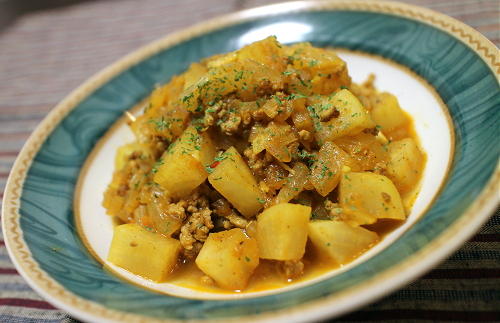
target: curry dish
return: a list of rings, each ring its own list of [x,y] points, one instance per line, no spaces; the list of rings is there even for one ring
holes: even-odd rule
[[[254,282],[265,277],[285,282],[298,281],[320,267],[330,269],[349,263],[377,243],[388,228],[404,221],[412,206],[409,197],[416,189],[426,161],[412,129],[412,121],[401,108],[395,96],[374,89],[373,76],[360,85],[351,82],[346,65],[332,50],[312,47],[308,42],[284,47],[272,36],[227,54],[215,56],[191,65],[188,70],[152,92],[141,115],[129,123],[137,140],[118,149],[113,178],[104,195],[103,207],[123,224],[116,226],[108,257],[109,262],[155,282],[167,282],[181,275],[196,277],[194,284],[230,291],[241,291]]]

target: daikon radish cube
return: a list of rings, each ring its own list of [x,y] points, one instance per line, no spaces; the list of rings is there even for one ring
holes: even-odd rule
[[[363,214],[373,215],[377,218],[387,218],[399,220],[404,220],[406,216],[401,199],[400,195],[392,181],[385,176],[367,172],[350,172],[343,175],[340,182],[339,201],[344,213]]]
[[[257,239],[261,258],[279,260],[296,260],[301,259],[304,254],[307,240],[307,226],[311,213],[311,207],[298,204],[284,203],[272,206],[257,216]]]
[[[114,230],[114,234],[108,256],[108,260],[115,265],[138,275],[156,282],[162,282],[175,267],[181,247],[180,242],[175,239],[163,236],[159,234],[148,231],[139,225],[134,223],[130,223],[117,226]]]
[[[260,190],[256,181],[248,166],[236,149],[233,146],[217,158],[219,163],[208,177],[210,184],[222,195],[243,215],[248,218],[254,216],[263,207],[264,199],[264,195]]]
[[[256,240],[245,235],[242,229],[237,228],[216,233],[210,233],[195,261],[198,268],[213,279],[222,288],[234,290],[240,290],[246,287],[248,280],[259,263],[259,253]]]
[[[309,237],[313,245],[320,251],[322,255],[326,255],[335,261],[340,265],[345,264],[356,258],[376,243],[380,239],[376,233],[361,227],[353,227],[341,221],[321,220],[309,222]]]

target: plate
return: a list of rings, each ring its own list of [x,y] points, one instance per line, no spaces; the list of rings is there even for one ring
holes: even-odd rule
[[[500,177],[498,134],[500,119],[500,59],[498,49],[476,31],[450,18],[426,9],[391,2],[349,1],[306,1],[261,7],[221,17],[168,36],[142,48],[120,60],[86,82],[55,107],[29,138],[16,161],[8,180],[4,196],[2,221],[6,245],[17,268],[30,285],[50,302],[80,319],[88,321],[220,320],[257,321],[310,321],[340,315],[385,295],[427,271],[457,248],[485,222],[498,202],[498,181]],[[126,138],[117,131],[107,132],[124,112],[140,103],[154,87],[186,69],[189,63],[214,54],[230,51],[274,33],[282,43],[309,41],[318,46],[349,49],[343,53],[356,82],[373,68],[380,88],[394,92],[413,116],[429,160],[421,192],[406,227],[396,232],[365,257],[341,270],[281,290],[260,294],[214,297],[169,289],[152,291],[138,281],[130,282],[104,269],[98,259],[100,254],[91,248],[102,241],[106,225],[87,226],[88,218],[107,220],[99,211],[99,187],[111,176],[105,167],[111,156],[110,150]],[[103,164],[101,173],[91,167]]]

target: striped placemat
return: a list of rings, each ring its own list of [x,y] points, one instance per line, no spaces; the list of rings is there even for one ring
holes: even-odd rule
[[[174,1],[148,0],[136,1],[132,0],[110,1],[54,0],[39,2],[7,0],[0,0],[0,193],[3,191],[8,174],[17,154],[30,133],[54,105],[84,80],[112,62],[136,48],[171,32],[218,15],[273,2],[264,0],[192,0]],[[391,322],[482,321],[500,321],[500,209],[475,237],[441,265],[420,279],[382,300],[341,318],[337,321]],[[3,239],[0,235],[0,322],[74,322],[69,316],[46,302],[31,289],[18,274],[8,257]],[[496,44],[500,45],[500,0],[411,0],[406,2],[430,8],[452,16],[472,26]]]

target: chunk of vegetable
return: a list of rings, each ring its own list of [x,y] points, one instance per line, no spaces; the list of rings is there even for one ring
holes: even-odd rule
[[[209,71],[196,83],[184,90],[179,97],[179,104],[187,110],[192,112],[202,110],[207,107],[211,107],[224,96],[233,93],[240,99],[244,101],[252,101],[256,100],[260,97],[258,89],[263,89],[263,83],[269,93],[274,92],[283,88],[283,76],[280,71],[268,67],[251,59],[240,60],[236,59],[226,64],[209,68]]]
[[[283,49],[277,40],[275,36],[270,36],[262,40],[254,42],[251,44],[244,47],[237,51],[237,60],[244,62],[249,60],[253,60],[263,65],[267,68],[275,70],[281,72],[286,68],[287,62],[283,59],[284,55]]]
[[[138,117],[136,121],[131,124],[131,128],[140,142],[149,142],[153,140],[157,137],[161,137],[167,140],[172,141],[184,132],[189,116],[189,112],[183,107],[177,104],[179,94],[182,90],[185,82],[184,76],[174,76],[171,81],[167,85],[156,88],[151,95],[144,111],[144,114]]]
[[[317,117],[316,128],[316,138],[322,143],[329,140],[333,140],[340,137],[348,135],[354,135],[365,129],[375,127],[375,124],[372,120],[368,111],[363,106],[359,100],[347,89],[342,89],[330,98],[331,97],[325,97],[317,104],[313,106],[316,119]],[[318,123],[320,114],[322,110],[331,109],[332,107],[338,111],[338,116],[333,116],[330,120]]]
[[[184,131],[182,135],[179,139],[170,150],[173,155],[185,154],[189,154],[202,163],[202,165],[211,164],[216,154],[215,146],[211,138],[207,132],[203,132],[199,133],[194,126],[190,126]]]
[[[130,143],[120,147],[117,151],[115,158],[115,169],[118,170],[122,169],[132,154],[141,154],[138,158],[145,159],[149,159],[154,158],[154,150],[149,146],[151,145],[135,142],[134,143]]]
[[[342,167],[343,166],[355,167],[356,163],[347,153],[331,142],[325,142],[319,151],[318,156],[311,168],[311,175],[310,180],[318,193],[323,196],[328,195],[338,184],[340,179]]]
[[[169,213],[165,211],[164,203],[160,203],[152,201],[146,205],[147,212],[151,220],[153,226],[156,231],[166,236],[170,236],[181,228],[184,219],[180,218],[174,214]]]
[[[199,63],[192,63],[189,68],[185,73],[184,76],[185,80],[184,85],[184,89],[186,89],[192,86],[198,82],[207,72],[207,68],[203,65]]]
[[[259,263],[259,253],[256,240],[245,235],[242,229],[237,228],[217,233],[210,233],[195,261],[198,268],[213,279],[220,287],[228,289],[237,290],[245,288],[249,278]]]
[[[256,154],[265,149],[278,160],[284,162],[290,162],[292,157],[290,150],[288,145],[298,140],[290,126],[286,123],[270,122],[266,128],[261,128],[256,130],[257,132],[252,141],[252,151]]]
[[[233,146],[217,158],[219,163],[208,177],[210,184],[222,195],[242,214],[248,218],[253,216],[263,207],[264,199],[264,195],[260,190],[256,181],[248,166],[236,149]]]
[[[168,191],[171,196],[182,197],[189,195],[195,188],[205,181],[207,174],[201,163],[190,155],[180,155],[175,158],[168,155],[162,161],[160,160],[161,165],[154,177],[154,181]]]
[[[282,47],[277,40],[275,36],[270,36],[262,40],[254,42],[242,48],[235,52],[215,56],[210,59],[207,64],[209,68],[220,67],[228,64],[241,62],[254,61],[264,66],[281,72],[286,66],[286,61],[282,59],[284,55]]]
[[[181,247],[180,241],[148,231],[139,225],[132,223],[116,226],[108,256],[108,260],[115,265],[148,279],[158,282],[164,281],[176,264]]]
[[[215,155],[215,149],[211,139],[206,132],[199,134],[195,128],[191,126],[185,130],[181,137],[165,152],[153,172],[157,171],[154,176],[154,181],[160,185],[169,192],[172,196],[179,197],[183,197],[189,194],[207,178],[208,174],[205,169],[204,165],[211,163]]]
[[[178,95],[179,91],[183,88],[185,81],[184,76],[175,76],[169,83],[154,89],[149,98],[149,106],[146,112],[156,110],[167,105],[174,98]]]
[[[345,264],[356,258],[365,251],[378,242],[379,238],[376,233],[361,227],[353,227],[341,221],[320,220],[310,222],[308,226],[309,228],[309,237],[313,245],[323,254],[329,257],[335,261],[340,265]]]
[[[371,214],[358,212],[344,212],[342,208],[339,208],[338,211],[339,213],[335,215],[344,222],[352,226],[357,226],[371,224],[375,223],[378,220],[376,216]]]
[[[294,109],[292,100],[288,100],[284,95],[273,95],[270,99],[266,101],[262,107],[262,109],[267,116],[277,122],[282,122],[289,118],[292,113]]]
[[[270,190],[280,190],[287,183],[288,177],[286,177],[290,175],[288,171],[283,168],[276,163],[272,163],[265,168],[265,177],[263,181]]]
[[[347,69],[346,63],[339,58],[332,50],[327,50],[313,47],[308,43],[301,43],[285,48],[293,68],[303,71],[305,75],[301,75],[302,81],[296,85],[292,83],[290,86],[294,90],[294,85],[300,87],[305,81],[308,86],[299,93],[306,93],[311,92],[317,94],[329,94],[337,89],[341,86],[349,86],[351,82]]]
[[[379,99],[374,105],[371,111],[371,116],[373,120],[376,124],[381,126],[383,131],[390,131],[405,125],[409,121],[399,104],[397,99],[394,95],[387,93],[381,93],[378,98]]]
[[[352,158],[349,159],[356,162],[348,165],[353,171],[369,171],[378,170],[386,164],[388,157],[387,145],[383,145],[377,138],[371,134],[363,133],[352,136],[347,136],[336,139],[334,142]]]
[[[368,172],[357,173],[351,172],[343,175],[340,182],[339,201],[344,213],[351,214],[369,215],[365,217],[368,219],[370,215],[378,218],[387,218],[400,220],[404,220],[406,217],[400,195],[395,186],[390,179],[384,176]]]
[[[274,204],[284,203],[288,202],[300,194],[304,188],[309,179],[309,169],[303,163],[297,162],[288,176],[284,185],[279,192],[275,199]]]
[[[275,205],[267,209],[257,217],[257,240],[261,258],[279,260],[296,260],[301,259],[304,254],[307,240],[307,224],[309,220],[311,212],[311,208],[307,206],[296,204],[285,203]]]
[[[305,104],[306,100],[303,98],[292,101],[294,110],[292,113],[292,120],[295,127],[299,130],[305,130],[309,132],[313,132],[314,128],[313,121],[307,109]]]
[[[413,139],[409,138],[406,138],[401,140],[393,142],[389,144],[389,161],[386,169],[389,176],[400,190],[404,192],[408,190],[415,185],[415,183],[419,180],[421,173],[421,168],[423,156]]]

